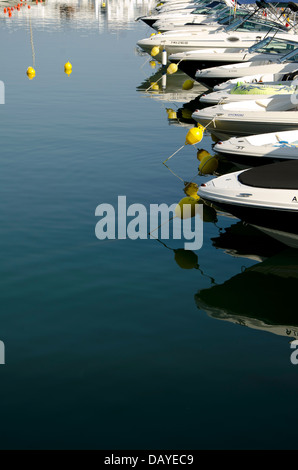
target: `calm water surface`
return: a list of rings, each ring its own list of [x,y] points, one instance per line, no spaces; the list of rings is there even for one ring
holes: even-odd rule
[[[104,202],[116,204],[118,195],[126,195],[128,203],[175,203],[184,196],[182,181],[160,163],[184,143],[194,98],[202,91],[198,84],[187,96],[181,94],[181,85],[187,77],[180,74],[168,78],[167,88],[163,94],[144,91],[161,75],[135,49],[137,40],[152,33],[147,27],[133,20],[148,10],[147,2],[107,0],[106,8],[93,1],[78,2],[54,0],[25,9],[9,18],[4,17],[2,1],[0,37],[1,80],[5,83],[6,103],[0,106],[1,122],[0,184],[1,244],[1,298],[0,337],[6,348],[6,365],[0,368],[1,448],[195,449],[280,448],[297,448],[294,418],[297,405],[298,367],[290,363],[290,342],[298,331],[296,292],[298,258],[296,254],[231,218],[210,213],[204,224],[204,243],[191,270],[182,250],[184,243],[170,239],[166,246],[154,240],[98,241],[95,236],[95,207]],[[171,170],[183,179],[201,184],[206,177],[197,177],[198,162],[193,148],[186,147],[169,162]],[[25,69],[34,63],[37,77],[28,81]],[[212,140],[206,135],[200,145],[211,152]],[[64,73],[63,66],[69,60],[74,66],[69,78]],[[180,120],[168,120],[167,108],[176,111]],[[232,166],[222,161],[219,172],[232,171]]]

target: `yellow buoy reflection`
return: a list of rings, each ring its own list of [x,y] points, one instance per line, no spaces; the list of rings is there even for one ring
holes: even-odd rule
[[[160,89],[158,83],[156,82],[152,82],[150,88],[153,90],[158,91]]]
[[[168,117],[169,120],[173,120],[177,119],[177,114],[173,109],[169,108],[166,109]]]
[[[175,209],[175,215],[181,219],[185,219],[193,217],[197,214],[199,209],[198,204],[198,200],[192,197],[185,197],[180,200]]]
[[[197,268],[198,264],[198,257],[193,251],[187,250],[180,248],[182,249],[178,249],[174,250],[175,256],[175,260],[179,267],[183,269],[193,269]]]
[[[194,81],[192,80],[187,80],[183,83],[182,88],[184,90],[190,90],[192,89],[194,85]]]
[[[218,158],[214,157],[216,156],[206,155],[201,161],[201,162],[199,166],[199,170],[200,174],[204,175],[208,174],[212,174],[217,170],[218,166]]]
[[[204,149],[199,149],[197,152],[197,159],[200,161],[202,161],[203,158],[207,156],[211,156],[209,152]]]
[[[194,199],[199,200],[200,198],[197,193],[197,192],[199,188],[197,184],[192,182],[185,182],[184,185],[185,183],[184,191],[186,195]]]

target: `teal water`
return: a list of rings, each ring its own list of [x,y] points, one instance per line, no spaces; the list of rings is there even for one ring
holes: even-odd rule
[[[118,195],[126,195],[128,203],[175,203],[184,196],[183,185],[161,162],[183,144],[188,127],[168,119],[167,107],[181,112],[184,102],[161,100],[158,94],[143,92],[156,77],[156,71],[134,50],[137,40],[150,34],[150,30],[133,19],[146,11],[146,2],[107,0],[107,10],[92,2],[64,4],[54,1],[31,8],[36,77],[28,81],[25,71],[33,62],[28,11],[8,19],[1,13],[0,79],[5,83],[6,101],[0,108],[1,123],[0,184],[1,191],[0,338],[5,344],[6,364],[0,366],[1,449],[216,449],[297,448],[294,418],[298,385],[298,366],[292,364],[290,342],[298,331],[296,300],[297,254],[221,213],[204,224],[204,241],[202,249],[196,252],[199,266],[187,270],[174,250],[183,248],[183,242],[169,240],[166,247],[154,240],[99,241],[95,236],[95,208],[102,203],[116,204]],[[170,168],[183,179],[201,184],[208,177],[197,176],[198,162],[193,148],[186,147],[170,161]],[[168,92],[181,93],[181,86],[186,76],[168,77]],[[211,152],[212,140],[206,135],[200,146]],[[64,73],[63,66],[69,60],[74,66],[69,78]],[[229,165],[221,163],[222,171],[232,171]]]

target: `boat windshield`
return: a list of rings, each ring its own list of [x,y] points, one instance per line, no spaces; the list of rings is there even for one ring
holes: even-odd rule
[[[239,18],[242,18],[242,22],[244,17],[248,15],[248,12],[243,10],[244,11],[239,11],[235,14],[237,15],[232,15],[224,16],[222,19],[218,20],[218,24],[223,25],[227,25],[231,24],[237,20],[238,22]]]
[[[206,15],[210,13],[210,11],[214,12],[226,9],[226,5],[222,3],[214,2],[207,5],[204,7],[198,8],[191,12],[191,14],[202,15]]]
[[[279,61],[280,63],[289,62],[298,62],[298,47],[296,47],[293,51],[289,53],[282,57]]]
[[[289,53],[298,47],[298,42],[290,41],[283,39],[274,38],[269,36],[263,40],[249,48],[249,53],[255,53],[278,54],[287,54]]]
[[[257,20],[252,20],[254,19],[244,21],[240,19],[239,20],[233,23],[225,29],[228,32],[237,30],[238,32],[245,31],[269,31],[274,29],[278,29],[284,31],[288,31],[286,27],[274,22],[266,20],[259,19]]]

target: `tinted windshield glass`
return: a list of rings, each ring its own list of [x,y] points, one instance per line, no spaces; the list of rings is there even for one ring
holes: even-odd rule
[[[217,22],[221,25],[226,25],[234,23],[236,20],[238,23],[239,18],[243,18],[243,17],[248,15],[249,14],[245,11],[240,12],[240,10],[236,15],[232,15],[226,16]]]
[[[273,22],[267,21],[258,20],[258,21],[247,20],[241,23],[244,20],[239,20],[239,21],[233,24],[232,24],[225,29],[228,31],[236,30],[239,31],[269,31],[272,29],[280,29],[286,31],[287,31],[287,28],[283,26],[277,24]]]
[[[282,58],[281,62],[298,62],[298,48],[297,48],[292,51],[292,52],[287,54]]]
[[[252,53],[258,52],[259,53],[264,53],[269,54],[267,53],[278,54],[286,54],[292,51],[296,48],[298,47],[298,43],[286,41],[286,40],[271,38],[273,37],[269,37],[254,46],[252,46],[249,50],[249,52]]]
[[[212,12],[222,10],[226,8],[225,4],[217,3],[213,6],[210,6],[210,5],[203,8],[198,8],[191,13],[194,14],[209,14],[211,10]]]

